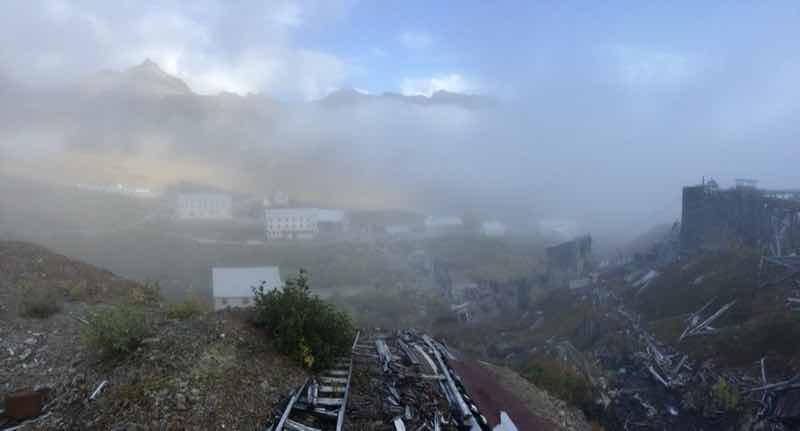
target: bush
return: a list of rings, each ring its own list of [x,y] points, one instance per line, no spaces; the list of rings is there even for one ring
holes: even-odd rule
[[[266,292],[263,285],[255,289],[255,315],[254,322],[257,326],[264,327],[273,335],[273,342],[278,349],[309,368],[320,369],[331,366],[335,358],[349,353],[355,329],[349,316],[310,292],[308,281],[308,272],[301,270],[296,278],[287,280],[285,287]]]
[[[20,315],[27,317],[44,319],[60,311],[62,299],[61,295],[54,289],[42,286],[34,287],[28,284],[22,284],[19,286],[22,297]]]
[[[171,319],[186,320],[194,318],[203,315],[207,311],[205,306],[200,301],[192,299],[189,299],[179,303],[173,303],[168,305],[166,311],[167,318]]]
[[[145,314],[141,311],[129,305],[124,305],[89,313],[88,324],[83,327],[82,338],[87,345],[105,356],[114,356],[123,355],[135,350],[150,333]]]
[[[523,372],[523,376],[538,387],[547,391],[551,394],[575,406],[580,408],[588,406],[593,401],[592,388],[588,381],[582,376],[567,366],[559,362],[540,359],[532,361]]]
[[[739,393],[736,387],[729,384],[726,380],[721,377],[719,377],[716,383],[712,387],[712,394],[715,404],[726,410],[735,410],[739,403]]]
[[[130,302],[139,305],[152,305],[160,303],[162,299],[160,284],[157,282],[153,282],[147,281],[142,286],[130,290]]]
[[[66,286],[66,293],[70,300],[74,301],[85,300],[89,295],[89,291],[88,284],[86,280],[78,280],[80,281],[73,282]]]

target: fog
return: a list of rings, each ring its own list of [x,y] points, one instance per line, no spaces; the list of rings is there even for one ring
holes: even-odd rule
[[[627,238],[656,224],[679,218],[681,187],[712,176],[725,185],[738,177],[757,178],[764,187],[786,188],[800,185],[798,143],[800,104],[797,5],[717,7],[690,5],[667,7],[589,7],[469,4],[453,12],[422,4],[403,4],[393,19],[381,14],[376,5],[356,2],[243,2],[234,7],[225,2],[148,2],[115,6],[104,2],[38,1],[0,5],[0,173],[59,183],[123,183],[158,188],[184,179],[263,196],[280,189],[301,200],[348,208],[392,208],[442,214],[472,212],[526,229],[541,219],[575,222],[581,231]]]

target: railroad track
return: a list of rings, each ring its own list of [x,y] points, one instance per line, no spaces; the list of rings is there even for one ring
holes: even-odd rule
[[[406,415],[396,416],[391,421],[396,431],[405,431],[409,419],[424,418],[430,430],[491,431],[487,421],[469,396],[460,378],[448,363],[454,358],[445,345],[428,336],[408,331],[396,337],[390,346],[385,337],[363,337],[357,334],[349,357],[338,358],[332,368],[306,380],[303,385],[290,394],[281,407],[280,414],[276,414],[266,431],[342,431],[353,370],[353,356],[360,356],[375,362],[386,378],[383,383],[392,394],[392,401],[399,407],[402,398],[393,382],[398,380],[390,377],[400,367],[409,372],[412,368],[418,371],[405,376],[411,378],[413,374],[432,381],[446,400],[449,409],[423,412],[415,405],[415,418],[409,418],[410,410],[406,407]],[[405,362],[408,367],[399,363]]]
[[[335,359],[333,367],[317,375],[306,380],[304,384],[293,392],[286,401],[282,413],[279,417],[274,418],[273,423],[267,427],[265,431],[341,431],[344,420],[353,367],[352,353],[350,357],[342,357]],[[357,348],[360,333],[358,333],[353,344],[353,349]]]
[[[356,424],[353,429],[363,429],[374,424],[375,420],[382,420],[396,431],[414,430],[441,431],[491,431],[490,426],[468,394],[464,385],[450,364],[455,358],[444,344],[427,335],[420,334],[412,330],[406,330],[388,334],[371,334],[354,353],[360,367],[368,368],[371,376],[368,389],[355,384],[351,410],[348,414],[348,424]]]

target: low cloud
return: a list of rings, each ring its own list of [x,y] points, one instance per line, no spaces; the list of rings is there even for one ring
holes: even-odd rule
[[[459,73],[452,73],[437,75],[425,78],[407,78],[402,80],[401,87],[401,93],[405,95],[419,95],[430,96],[439,91],[445,91],[457,93],[474,93],[478,90],[475,85]]]
[[[701,66],[699,61],[687,54],[639,47],[628,45],[615,45],[609,50],[616,64],[618,75],[623,84],[633,89],[648,89],[677,88],[696,76],[701,72]]]

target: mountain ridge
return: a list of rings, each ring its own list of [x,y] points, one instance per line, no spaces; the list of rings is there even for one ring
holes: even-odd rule
[[[78,84],[79,89],[91,95],[98,95],[106,93],[115,93],[119,92],[140,95],[162,96],[171,95],[184,95],[195,94],[186,82],[181,79],[166,72],[155,62],[148,58],[141,63],[123,71],[103,70],[81,80]]]
[[[101,70],[78,81],[74,86],[81,93],[89,96],[126,95],[153,97],[195,96],[207,100],[239,100],[272,98],[262,92],[250,93],[243,95],[223,90],[216,94],[203,94],[195,92],[184,80],[167,72],[158,63],[147,57],[142,63],[123,70]],[[409,95],[388,91],[378,94],[373,94],[359,91],[351,87],[344,87],[334,91],[319,99],[306,103],[319,104],[326,107],[340,107],[377,101],[406,103],[420,106],[453,105],[471,109],[480,107],[489,101],[489,97],[482,95],[460,93],[440,90],[429,96],[421,95]],[[0,75],[0,86],[5,86],[6,81],[14,82]]]
[[[407,95],[389,91],[378,94],[366,93],[351,87],[345,87],[334,91],[322,98],[314,101],[324,106],[331,107],[350,106],[362,103],[383,102],[398,102],[424,106],[443,105],[455,105],[467,108],[477,108],[489,104],[490,100],[488,96],[483,95],[460,93],[441,90],[434,92],[431,96],[419,95]]]

